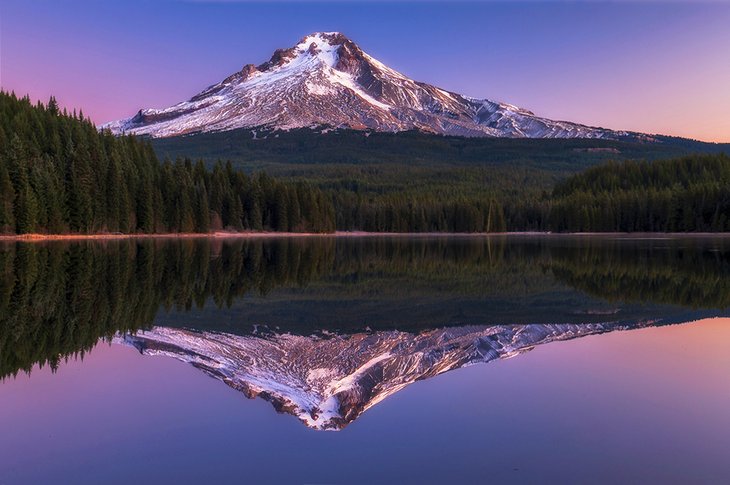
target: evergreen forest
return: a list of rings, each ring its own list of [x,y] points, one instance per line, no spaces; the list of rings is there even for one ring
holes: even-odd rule
[[[303,182],[285,182],[260,173],[250,176],[233,169],[231,164],[218,163],[208,169],[201,162],[193,163],[188,158],[160,162],[150,144],[130,136],[116,137],[107,131],[99,132],[93,123],[81,113],[60,112],[54,97],[46,104],[32,104],[28,98],[18,98],[14,94],[0,93],[0,234],[54,233],[134,233],[207,232],[225,229],[261,231],[330,232],[334,230],[333,204],[323,191]]]
[[[46,105],[0,91],[0,234],[100,234],[205,233],[220,231],[271,231],[327,233],[335,231],[402,232],[454,232],[461,233],[519,231],[583,232],[723,232],[730,229],[730,157],[722,153],[726,146],[667,138],[644,143],[615,141],[466,139],[413,133],[365,135],[350,131],[323,134],[296,130],[259,139],[244,136],[239,132],[196,135],[182,139],[151,140],[102,132],[82,113],[61,111],[53,97]],[[227,157],[227,161],[210,159],[211,153]]]

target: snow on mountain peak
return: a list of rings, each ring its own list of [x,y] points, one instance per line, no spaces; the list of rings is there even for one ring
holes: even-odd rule
[[[346,42],[351,42],[350,39],[340,32],[315,32],[306,36],[299,42],[298,46],[309,46],[313,42],[320,44],[326,44],[332,46],[336,46],[344,44]]]
[[[417,130],[439,134],[471,136],[556,138],[560,137],[617,138],[625,133],[541,118],[524,109],[485,99],[475,99],[412,80],[375,59],[340,32],[315,32],[304,37],[293,47],[275,50],[270,59],[258,65],[249,64],[222,81],[207,88],[189,100],[165,109],[142,109],[133,117],[103,125],[116,133],[128,133],[164,137],[195,133],[259,127],[278,129],[324,126],[392,132],[408,130]]]

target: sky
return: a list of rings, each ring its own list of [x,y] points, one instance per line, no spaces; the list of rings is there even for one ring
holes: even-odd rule
[[[0,88],[46,101],[53,93],[63,107],[80,109],[98,123],[131,116],[141,108],[165,107],[187,99],[249,63],[258,64],[268,59],[275,48],[292,46],[301,38],[314,31],[341,31],[380,61],[413,78],[459,93],[512,103],[546,117],[611,128],[680,136],[709,141],[730,142],[730,2],[592,1],[473,1],[469,2],[305,1],[285,2],[149,0],[110,1],[100,0],[2,0],[0,7]]]

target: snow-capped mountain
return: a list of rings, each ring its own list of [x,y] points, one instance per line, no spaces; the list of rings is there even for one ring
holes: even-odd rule
[[[486,99],[475,99],[412,80],[371,57],[345,36],[336,32],[320,32],[307,36],[292,48],[276,50],[270,60],[259,65],[247,64],[242,70],[211,86],[190,99],[165,109],[142,109],[133,117],[103,125],[116,133],[131,133],[156,137],[166,137],[195,133],[259,127],[276,130],[309,127],[328,127],[395,132],[414,129],[432,133],[467,136],[546,138],[619,138],[629,134],[569,122],[549,120],[512,105]]]
[[[292,414],[309,427],[322,430],[342,429],[371,407],[414,382],[469,365],[512,357],[530,350],[537,345],[589,335],[654,325],[654,322],[614,323],[596,324],[539,324],[492,326],[467,326],[435,329],[416,334],[397,331],[387,331],[340,335],[327,334],[306,336],[283,334],[241,336],[223,333],[201,332],[164,327],[155,327],[148,331],[120,336],[115,341],[136,347],[143,354],[169,356],[191,364],[251,398],[260,397],[271,402],[277,411]]]

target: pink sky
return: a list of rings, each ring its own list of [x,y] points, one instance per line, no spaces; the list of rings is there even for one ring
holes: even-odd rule
[[[730,143],[730,4],[720,3],[477,2],[452,4],[437,2],[374,3],[342,2],[295,3],[144,1],[116,2],[25,0],[4,0],[0,17],[0,87],[44,100],[54,93],[63,106],[80,108],[97,123],[132,116],[139,108],[168,106],[188,98],[247,64],[265,61],[275,48],[290,46],[307,33],[320,30],[342,30],[375,57],[410,77],[464,94],[510,102],[547,117],[613,128]]]

